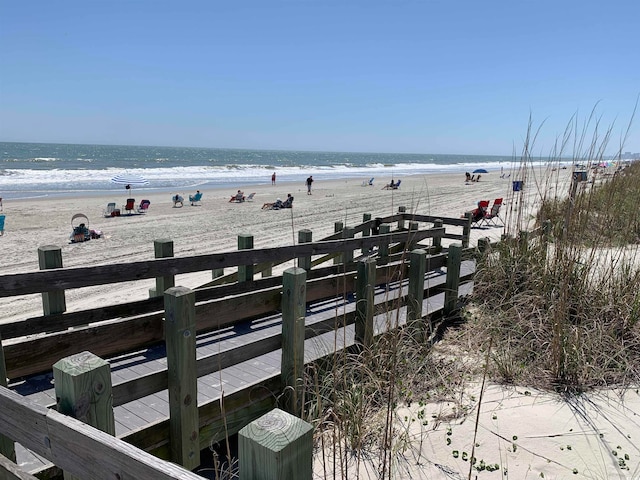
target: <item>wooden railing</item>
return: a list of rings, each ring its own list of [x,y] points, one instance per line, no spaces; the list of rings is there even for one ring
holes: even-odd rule
[[[183,350],[177,358],[194,360],[191,367],[169,361],[167,369],[114,385],[108,385],[111,408],[162,390],[190,391],[185,385],[172,383],[175,377],[190,383],[195,378],[284,347],[290,334],[304,340],[336,329],[336,318],[305,327],[299,320],[300,305],[336,296],[336,292],[357,292],[357,297],[368,299],[341,317],[340,327],[355,323],[357,342],[366,344],[372,339],[374,307],[386,309],[409,305],[408,314],[414,322],[422,318],[423,296],[445,292],[444,311],[450,315],[456,308],[459,282],[470,279],[472,273],[459,276],[462,246],[452,245],[445,254],[426,255],[441,249],[441,238],[452,238],[440,225],[469,226],[467,219],[445,219],[402,213],[383,219],[380,231],[390,231],[390,222],[398,222],[399,231],[368,236],[375,221],[367,220],[352,229],[342,228],[326,240],[279,248],[255,249],[185,258],[165,258],[123,265],[52,269],[0,277],[1,297],[42,292],[61,295],[65,289],[150,278],[164,278],[182,273],[247,265],[270,265],[295,259],[310,265],[312,257],[325,262],[339,255],[347,263],[307,270],[296,268],[288,270],[281,276],[205,288],[192,291],[179,287],[169,289],[164,296],[127,304],[73,313],[55,313],[0,326],[0,342],[4,338],[3,380],[51,370],[53,364],[63,357],[77,363],[77,355],[109,356],[162,342],[179,345],[185,337],[184,328],[171,335],[162,318],[188,318],[194,325],[186,328],[194,333],[220,328],[283,309],[283,332],[248,344],[195,360],[195,355]],[[224,413],[219,401],[197,406],[193,400],[190,408],[171,411],[171,418],[123,436],[125,448],[112,437],[96,448],[113,448],[124,456],[104,471],[128,471],[128,462],[145,464],[147,457],[132,461],[126,449],[137,452],[133,445],[159,456],[193,467],[184,450],[179,454],[168,447],[177,445],[176,434],[196,451],[237,431],[274,407],[273,393],[288,385],[293,393],[298,388],[293,381],[303,365],[286,365],[285,355],[300,362],[300,351],[290,353],[284,348],[282,374],[262,381],[259,388],[241,390],[225,397]],[[12,404],[17,404],[35,423],[65,421],[52,408],[40,410],[12,392],[3,390],[0,423],[0,433],[43,456],[74,475],[83,475],[73,461],[60,463],[59,456],[40,446],[44,437],[34,438],[9,419]],[[369,295],[372,285],[397,283],[401,287],[407,277],[410,281],[405,293],[391,305],[376,303]],[[445,267],[449,273],[445,282],[424,291],[424,272]],[[183,425],[185,412],[196,421],[195,430],[176,433],[177,425]],[[353,250],[368,252],[376,246],[377,259],[368,256],[354,262]],[[296,297],[283,302],[283,292],[304,290],[304,298]],[[192,478],[180,476],[155,476],[150,471],[134,478]],[[419,229],[418,221],[436,224],[437,228]],[[83,430],[71,421],[71,430],[82,436]],[[295,289],[287,288],[287,281],[302,287]],[[288,343],[300,349],[300,340]],[[423,247],[409,256],[405,251]],[[422,240],[429,240],[432,245],[420,246]],[[0,453],[8,454],[0,440]],[[65,448],[74,449],[77,438]],[[40,332],[37,338],[23,337]],[[350,238],[361,232],[362,237]]]

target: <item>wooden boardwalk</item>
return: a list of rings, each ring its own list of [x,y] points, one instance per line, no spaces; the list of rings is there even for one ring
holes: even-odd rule
[[[268,352],[243,361],[235,365],[198,377],[198,405],[210,403],[279,376],[281,363],[281,350],[282,316],[278,313],[215,331],[199,334],[196,341],[196,357],[200,358],[236,349],[247,349],[252,343],[272,339],[274,348]],[[114,407],[116,435],[122,437],[169,418],[168,390],[164,390],[118,406]],[[113,385],[156,372],[167,369],[165,345],[161,344],[150,348],[109,358]],[[305,343],[305,363],[313,361],[343,347],[354,344],[354,325],[350,324],[307,339]],[[305,323],[307,328],[322,324],[355,311],[355,301],[351,295],[345,298],[339,297],[310,304],[307,309]],[[52,373],[30,377],[10,385],[11,389],[41,405],[50,407],[56,404]],[[52,465],[49,462],[16,444],[17,463],[26,471],[36,471]],[[407,283],[394,283],[375,288],[375,304],[407,295]],[[424,299],[422,312],[425,316],[442,309],[444,302],[444,292]],[[425,289],[441,287],[445,284],[445,272],[441,270],[427,272],[425,279]],[[376,333],[385,331],[390,325],[389,312],[375,316]],[[406,307],[393,311],[392,323],[401,325],[405,322]],[[468,260],[461,264],[461,277],[474,272],[475,262]],[[469,293],[472,283],[460,285],[459,295]]]

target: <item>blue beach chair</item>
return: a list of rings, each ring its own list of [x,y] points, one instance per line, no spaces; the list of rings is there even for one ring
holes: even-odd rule
[[[193,206],[201,204],[202,192],[198,191],[197,191],[195,195],[189,195],[189,200],[192,206]]]
[[[5,217],[5,215],[4,214],[0,214],[0,235],[1,237],[4,233]]]

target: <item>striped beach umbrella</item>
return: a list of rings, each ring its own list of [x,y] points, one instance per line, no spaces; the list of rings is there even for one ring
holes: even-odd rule
[[[139,175],[126,172],[124,172],[114,176],[111,180],[111,182],[120,185],[124,185],[130,188],[148,185],[149,183],[145,178]]]

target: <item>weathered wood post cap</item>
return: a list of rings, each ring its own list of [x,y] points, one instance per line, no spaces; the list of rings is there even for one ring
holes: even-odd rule
[[[239,448],[240,478],[249,480],[253,479],[278,480],[312,480],[312,469],[313,427],[305,421],[282,410],[276,408],[242,428],[238,434]]]
[[[43,245],[38,247],[38,251],[44,251],[42,252],[49,251],[53,251],[60,250],[62,249],[58,246],[54,245]]]
[[[190,288],[181,286],[175,286],[177,287],[172,287],[166,290],[165,293],[166,294],[176,297],[178,297],[189,294],[193,292]]]
[[[54,375],[55,375],[56,370],[63,371],[68,375],[75,376],[81,375],[103,365],[108,365],[108,362],[88,351],[84,351],[61,359],[53,365]]]
[[[306,274],[306,273],[305,269],[298,267],[291,267],[287,269],[282,273],[285,273],[289,275],[300,275],[304,273]]]

